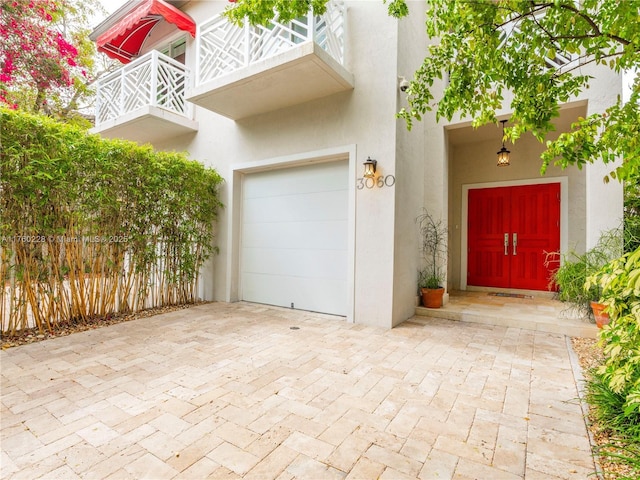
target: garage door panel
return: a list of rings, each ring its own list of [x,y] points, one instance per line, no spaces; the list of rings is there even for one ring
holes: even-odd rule
[[[344,315],[344,306],[346,302],[347,281],[338,282],[325,280],[282,276],[278,278],[278,284],[273,283],[272,276],[257,274],[247,274],[245,280],[245,288],[254,302],[291,308],[299,309],[339,315]],[[327,295],[317,296],[308,296],[309,291],[318,291],[327,292]]]
[[[303,245],[311,249],[338,249],[347,250],[347,240],[341,233],[347,230],[347,221],[339,221],[307,222],[303,225],[287,223],[272,223],[267,225],[260,223],[246,224],[243,231],[243,243],[246,248],[260,247],[265,248],[294,248],[299,245]]]
[[[336,250],[317,250],[313,251],[296,249],[270,249],[253,248],[244,250],[244,262],[249,265],[243,270],[249,273],[259,273],[265,275],[272,275],[277,283],[278,277],[282,275],[300,277],[308,276],[309,272],[314,272],[314,277],[329,279],[340,279],[346,277],[346,255],[344,251]],[[339,268],[342,264],[345,267]]]
[[[346,212],[341,212],[339,208],[346,204],[347,194],[346,190],[339,190],[330,192],[318,192],[285,196],[280,195],[268,198],[266,197],[250,199],[245,204],[246,215],[245,219],[246,223],[297,222],[336,220],[346,220]]]
[[[271,197],[276,191],[280,196],[285,196],[333,190],[348,190],[348,176],[344,172],[335,169],[335,163],[327,163],[300,167],[296,169],[276,170],[252,174],[246,178],[244,185],[245,199]]]
[[[293,302],[295,308],[341,315],[347,314],[348,233],[348,161],[330,163],[297,167],[247,175],[243,183],[241,267],[241,298],[248,301],[290,307]]]

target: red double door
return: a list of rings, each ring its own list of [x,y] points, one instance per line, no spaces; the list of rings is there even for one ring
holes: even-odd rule
[[[547,253],[558,252],[560,248],[560,183],[476,189],[469,190],[468,201],[468,269],[467,284],[474,286],[535,290],[550,290],[550,278],[552,273],[558,266],[557,262],[547,262],[556,257],[548,257]]]

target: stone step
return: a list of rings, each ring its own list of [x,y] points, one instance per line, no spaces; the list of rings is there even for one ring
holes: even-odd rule
[[[555,310],[547,312],[532,311],[529,307],[520,309],[515,305],[494,307],[490,305],[456,305],[456,300],[452,299],[447,305],[436,309],[417,306],[415,313],[418,320],[423,319],[426,323],[428,317],[476,323],[534,330],[565,335],[573,337],[598,338],[598,328],[586,319],[572,318],[564,318]]]

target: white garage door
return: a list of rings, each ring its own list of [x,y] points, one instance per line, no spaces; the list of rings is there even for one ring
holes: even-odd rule
[[[347,231],[348,209],[348,161],[339,161],[263,172],[246,175],[243,184],[241,274],[241,296],[247,301],[339,315],[347,315]]]

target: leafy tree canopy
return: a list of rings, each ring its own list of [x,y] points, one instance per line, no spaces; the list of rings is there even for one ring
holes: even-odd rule
[[[104,11],[97,0],[3,0],[0,5],[0,92],[0,102],[14,109],[18,108],[36,113],[43,113],[68,120],[81,103],[92,96],[90,86],[100,74],[100,70],[110,68],[96,63],[95,44],[88,39],[90,18],[94,11]]]
[[[407,93],[409,106],[398,112],[409,128],[429,111],[435,111],[436,118],[451,120],[456,114],[473,120],[474,127],[497,122],[497,112],[504,107],[512,111],[507,136],[514,142],[525,132],[530,132],[541,141],[554,129],[553,119],[559,115],[560,105],[573,99],[590,85],[593,78],[583,73],[585,65],[603,65],[616,72],[640,68],[640,0],[480,0],[474,1],[428,0],[425,28],[429,37],[437,40],[427,47],[427,55],[415,74]],[[547,142],[547,149],[542,156],[542,173],[551,162],[562,166],[575,165],[579,167],[599,159],[609,164],[623,158],[623,165],[612,167],[609,177],[638,182],[640,177],[640,72],[634,79],[630,101],[623,104],[621,100],[602,113],[595,113],[577,121],[570,132],[564,133],[554,142]],[[326,0],[237,0],[226,13],[233,22],[267,23],[275,9],[283,22],[305,13],[311,7],[318,13],[324,12]],[[383,0],[392,16],[400,18],[409,13],[407,0]],[[443,95],[435,99],[434,84],[446,79]]]

